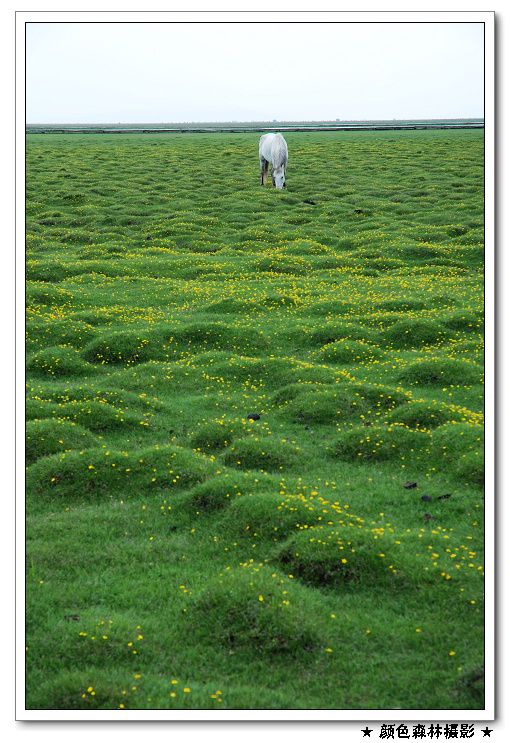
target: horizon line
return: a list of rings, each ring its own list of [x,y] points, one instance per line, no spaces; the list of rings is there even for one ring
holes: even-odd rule
[[[116,125],[141,124],[161,125],[166,124],[184,125],[193,124],[265,124],[277,124],[336,123],[355,123],[401,121],[484,121],[484,116],[435,117],[420,117],[379,118],[353,119],[279,119],[246,119],[240,120],[234,119],[216,120],[212,119],[164,120],[137,120],[109,121],[105,120],[89,121],[42,121],[25,122],[25,126],[70,126]]]

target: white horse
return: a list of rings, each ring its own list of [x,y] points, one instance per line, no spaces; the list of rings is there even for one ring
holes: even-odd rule
[[[261,136],[259,144],[259,149],[261,180],[261,185],[264,185],[268,172],[269,162],[272,166],[272,183],[277,189],[281,189],[285,188],[285,171],[288,160],[288,150],[286,141],[280,133],[269,133]]]

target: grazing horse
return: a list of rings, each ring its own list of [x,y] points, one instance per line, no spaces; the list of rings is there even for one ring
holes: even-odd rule
[[[261,185],[264,185],[268,172],[269,163],[271,163],[272,169],[272,183],[277,189],[281,189],[285,188],[285,170],[288,160],[288,150],[286,141],[280,133],[270,133],[262,136],[259,143],[259,149],[261,180]]]

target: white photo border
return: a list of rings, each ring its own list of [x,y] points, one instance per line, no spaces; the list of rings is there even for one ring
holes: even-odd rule
[[[495,719],[495,498],[495,149],[495,18],[493,12],[457,11],[358,11],[199,11],[17,11],[15,24],[16,46],[16,339],[16,418],[16,595],[17,630],[16,637],[16,720],[33,721],[368,721],[452,721],[489,721]],[[25,347],[24,342],[25,286],[25,212],[25,114],[26,110],[25,47],[25,24],[31,22],[97,22],[104,23],[141,22],[163,23],[194,22],[206,23],[221,22],[283,22],[344,23],[348,22],[483,23],[485,30],[485,101],[484,110],[485,172],[485,373],[486,377],[485,398],[485,582],[486,592],[485,615],[485,708],[481,710],[400,710],[313,710],[98,710],[90,711],[58,710],[27,710],[25,706],[25,532],[24,421],[25,410],[24,391]]]

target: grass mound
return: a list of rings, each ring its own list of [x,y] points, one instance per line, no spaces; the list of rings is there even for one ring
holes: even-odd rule
[[[199,682],[182,677],[176,685],[172,685],[164,674],[144,672],[140,679],[136,678],[126,664],[105,670],[94,665],[75,671],[64,670],[30,690],[27,703],[30,709],[102,710],[155,709],[181,710],[186,709],[282,709],[291,708],[295,701],[294,696],[257,687],[228,685],[228,692],[218,688],[225,685],[216,681]]]
[[[222,314],[242,314],[252,312],[260,309],[260,304],[256,297],[241,299],[234,297],[226,297],[210,304],[207,308],[207,312],[221,315]]]
[[[97,364],[138,364],[152,359],[164,357],[161,343],[147,332],[139,331],[123,331],[108,334],[94,340],[84,348],[83,355],[87,361]]]
[[[32,499],[45,498],[71,500],[98,498],[106,499],[121,495],[127,498],[142,492],[172,492],[188,488],[203,480],[212,473],[212,464],[205,458],[188,450],[170,445],[157,446],[131,453],[94,448],[83,451],[72,451],[43,458],[30,466],[27,471],[27,493]]]
[[[484,322],[483,314],[467,311],[459,311],[454,313],[453,313],[445,318],[445,325],[452,330],[464,332],[483,332]]]
[[[347,584],[374,587],[386,587],[390,584],[395,584],[399,571],[395,562],[395,544],[388,538],[382,538],[367,528],[345,526],[340,528],[316,528],[302,531],[292,536],[282,547],[278,555],[278,561],[284,570],[289,571],[305,583],[318,588],[337,588]]]
[[[464,481],[479,487],[483,486],[485,473],[484,464],[484,431],[482,426],[469,423],[457,423],[451,422],[437,428],[432,435],[432,445],[434,454],[444,467],[453,464],[455,474]]]
[[[26,303],[27,307],[41,306],[55,306],[62,307],[67,304],[70,305],[73,301],[74,297],[73,293],[63,288],[50,283],[44,282],[27,281],[26,288]]]
[[[83,322],[91,326],[100,326],[109,324],[116,319],[115,314],[111,309],[104,307],[99,307],[97,308],[90,308],[77,311],[72,313],[72,318]]]
[[[124,409],[128,408],[137,409],[144,411],[161,410],[164,406],[158,399],[145,393],[138,394],[121,389],[106,387],[102,381],[97,383],[82,382],[76,383],[42,383],[40,395],[45,399],[62,404],[77,402],[94,401],[104,403]]]
[[[75,661],[74,670],[90,672],[88,683],[80,689],[74,700],[69,699],[72,708],[77,708],[78,702],[88,698],[89,707],[100,701],[95,699],[96,694],[90,694],[90,688],[95,688],[97,675],[102,675],[101,670],[112,671],[113,679],[118,680],[120,672],[124,674],[124,685],[133,675],[132,669],[137,667],[139,659],[145,648],[143,630],[138,621],[128,614],[118,611],[106,613],[94,606],[81,610],[76,615],[73,610],[74,620],[65,614],[65,609],[56,613],[44,626],[45,647],[60,661],[51,667],[52,672],[45,675],[52,678],[62,669],[69,671],[69,662]],[[61,693],[67,698],[75,684],[64,683]],[[121,689],[127,686],[119,686],[113,699],[121,697]],[[101,700],[104,706],[110,701],[113,694]]]
[[[157,700],[158,709],[167,709],[175,706],[180,709],[193,706],[183,693],[181,686],[178,704],[173,705],[168,692],[168,682],[158,677],[151,678],[145,673],[142,686],[128,666],[129,661],[123,664],[111,662],[111,667],[107,669],[86,663],[84,669],[57,672],[30,691],[28,698],[28,703],[32,709],[55,709],[92,711],[103,710],[148,709]],[[200,699],[205,708],[210,708],[206,701],[209,694],[201,693]],[[113,643],[102,641],[107,651]],[[97,645],[101,643],[102,634],[98,636]]]
[[[27,322],[27,351],[36,350],[43,348],[59,346],[73,346],[76,348],[80,348],[91,340],[95,332],[93,327],[82,321],[74,319],[58,320],[52,319],[47,322],[35,322],[31,321]]]
[[[257,478],[257,483],[251,474],[242,472],[229,471],[211,478],[195,486],[186,498],[188,507],[194,512],[207,513],[221,510],[235,501],[242,496],[249,496],[255,491],[265,486],[265,478]]]
[[[64,403],[55,403],[51,401],[34,399],[28,399],[26,403],[26,419],[31,420],[53,418],[75,422],[97,433],[138,426],[147,424],[146,418],[141,414],[136,414],[119,408],[104,402],[93,400],[81,400]]]
[[[282,406],[304,394],[319,391],[326,391],[331,389],[331,385],[325,385],[321,383],[315,383],[295,382],[282,387],[272,396],[272,403],[277,406]]]
[[[66,267],[59,261],[55,259],[45,260],[27,260],[26,265],[26,278],[31,282],[60,282],[73,273],[72,270]]]
[[[443,404],[432,402],[410,402],[405,405],[400,406],[388,414],[388,421],[391,423],[399,423],[411,428],[432,429],[442,425],[453,420],[461,420],[462,414]]]
[[[300,238],[295,240],[290,241],[284,246],[283,251],[286,255],[307,256],[315,256],[332,255],[332,249],[328,246],[316,241]]]
[[[352,303],[348,301],[332,299],[333,300],[325,300],[314,302],[307,306],[307,314],[315,315],[319,317],[324,317],[330,320],[336,317],[349,314],[353,309]]]
[[[214,582],[194,600],[188,613],[189,627],[195,637],[205,643],[222,645],[235,650],[272,655],[300,655],[312,651],[319,646],[320,638],[297,586],[280,574],[266,567],[248,563],[244,566],[228,572]]]
[[[407,402],[409,395],[402,390],[397,389],[383,385],[364,383],[353,383],[351,387],[354,394],[360,399],[362,404],[366,409],[367,413],[371,413],[376,416],[380,415],[383,411],[393,410],[392,409]]]
[[[483,450],[476,449],[462,454],[459,460],[455,465],[455,474],[463,481],[469,484],[480,488],[484,486],[485,478],[485,462]]]
[[[360,399],[352,388],[337,386],[329,386],[325,389],[316,388],[309,391],[302,392],[288,402],[285,413],[294,421],[305,424],[323,424],[340,423],[353,417],[357,417],[364,412],[365,408]]]
[[[300,461],[300,448],[287,441],[268,436],[260,437],[254,435],[236,442],[228,450],[225,455],[225,463],[230,466],[256,470],[271,471],[281,470],[287,467],[291,467]]]
[[[446,337],[446,332],[443,326],[434,320],[406,318],[398,321],[389,327],[382,335],[385,342],[398,348],[419,348],[428,345],[435,345],[443,341]]]
[[[445,357],[423,360],[410,364],[402,370],[398,380],[405,384],[413,385],[440,386],[438,385],[470,386],[481,382],[483,371],[477,364],[463,360],[443,358]]]
[[[245,433],[247,426],[240,420],[217,419],[203,423],[194,434],[191,435],[189,440],[192,447],[205,451],[213,451],[224,448],[229,446],[235,438],[241,437]]]
[[[273,389],[289,384],[304,382],[318,382],[331,383],[335,381],[336,376],[334,371],[320,366],[297,361],[293,359],[267,357],[255,358],[232,356],[225,358],[212,357],[206,358],[205,355],[197,358],[197,362],[210,365],[209,373],[222,378],[242,384],[265,384],[268,388]]]
[[[425,451],[429,442],[429,437],[426,433],[401,426],[396,425],[387,427],[375,426],[345,430],[338,436],[331,449],[334,456],[349,461],[385,461],[397,459],[404,459]]]
[[[255,269],[259,272],[265,273],[282,274],[301,275],[307,273],[311,270],[311,263],[305,259],[294,256],[287,256],[281,253],[280,255],[268,256],[263,258],[256,262]]]
[[[69,346],[53,346],[41,350],[34,353],[27,361],[27,370],[39,375],[51,377],[64,377],[81,376],[94,373],[94,367],[84,361],[77,350]]]
[[[86,670],[67,670],[52,674],[52,678],[44,681],[33,688],[28,693],[27,702],[32,709],[54,709],[77,710],[106,709],[119,709],[120,704],[126,704],[126,694],[121,692],[129,685],[125,682],[127,677],[126,672],[112,669],[109,673],[99,671],[96,667],[92,666]]]
[[[386,412],[407,401],[407,395],[403,391],[381,385],[362,383],[349,383],[333,385],[290,385],[281,389],[273,399],[275,403],[280,405],[287,401],[286,414],[294,421],[307,424],[313,423],[320,424],[340,423],[354,419],[376,419]]]
[[[316,352],[315,357],[322,361],[333,363],[347,364],[374,361],[382,356],[382,352],[380,348],[373,344],[357,340],[347,340],[349,339],[329,343]]]
[[[251,355],[267,348],[267,342],[262,332],[246,326],[239,327],[219,322],[200,322],[196,321],[176,328],[166,333],[165,343],[170,349],[181,353],[186,352],[197,353],[205,349],[218,350],[227,350],[233,353]]]
[[[336,322],[334,323],[327,323],[320,327],[308,332],[304,330],[307,345],[314,345],[325,346],[343,339],[358,340],[371,340],[375,335],[371,329],[359,326],[353,323],[343,322]]]
[[[144,651],[143,631],[137,622],[128,613],[114,612],[105,617],[95,607],[80,613],[77,621],[66,621],[63,617],[54,624],[47,641],[54,651],[58,653],[62,665],[74,658],[79,667],[109,668],[112,663],[118,667],[131,665],[137,654]]]
[[[425,301],[411,298],[407,299],[397,299],[395,298],[377,302],[377,311],[404,313],[425,309],[427,305]]]
[[[294,309],[300,305],[299,297],[294,294],[290,294],[279,292],[276,293],[268,291],[260,302],[261,307],[267,310],[273,311],[272,310],[285,308],[288,309]]]
[[[75,423],[67,421],[51,419],[28,421],[26,425],[26,446],[25,450],[26,462],[30,464],[41,457],[75,449],[85,449],[97,445],[97,439],[90,431]]]
[[[302,500],[297,497],[284,498],[271,492],[257,492],[252,495],[247,495],[235,501],[232,505],[223,523],[226,532],[233,532],[239,536],[244,536],[251,539],[270,539],[274,541],[280,541],[304,525],[316,524],[319,519],[320,515],[315,509],[310,507]]]
[[[484,441],[484,432],[482,427],[478,425],[467,423],[460,423],[452,422],[438,428],[433,434],[433,439],[434,445],[437,449],[445,452],[445,455],[454,458],[467,449],[472,449],[482,446]]]

